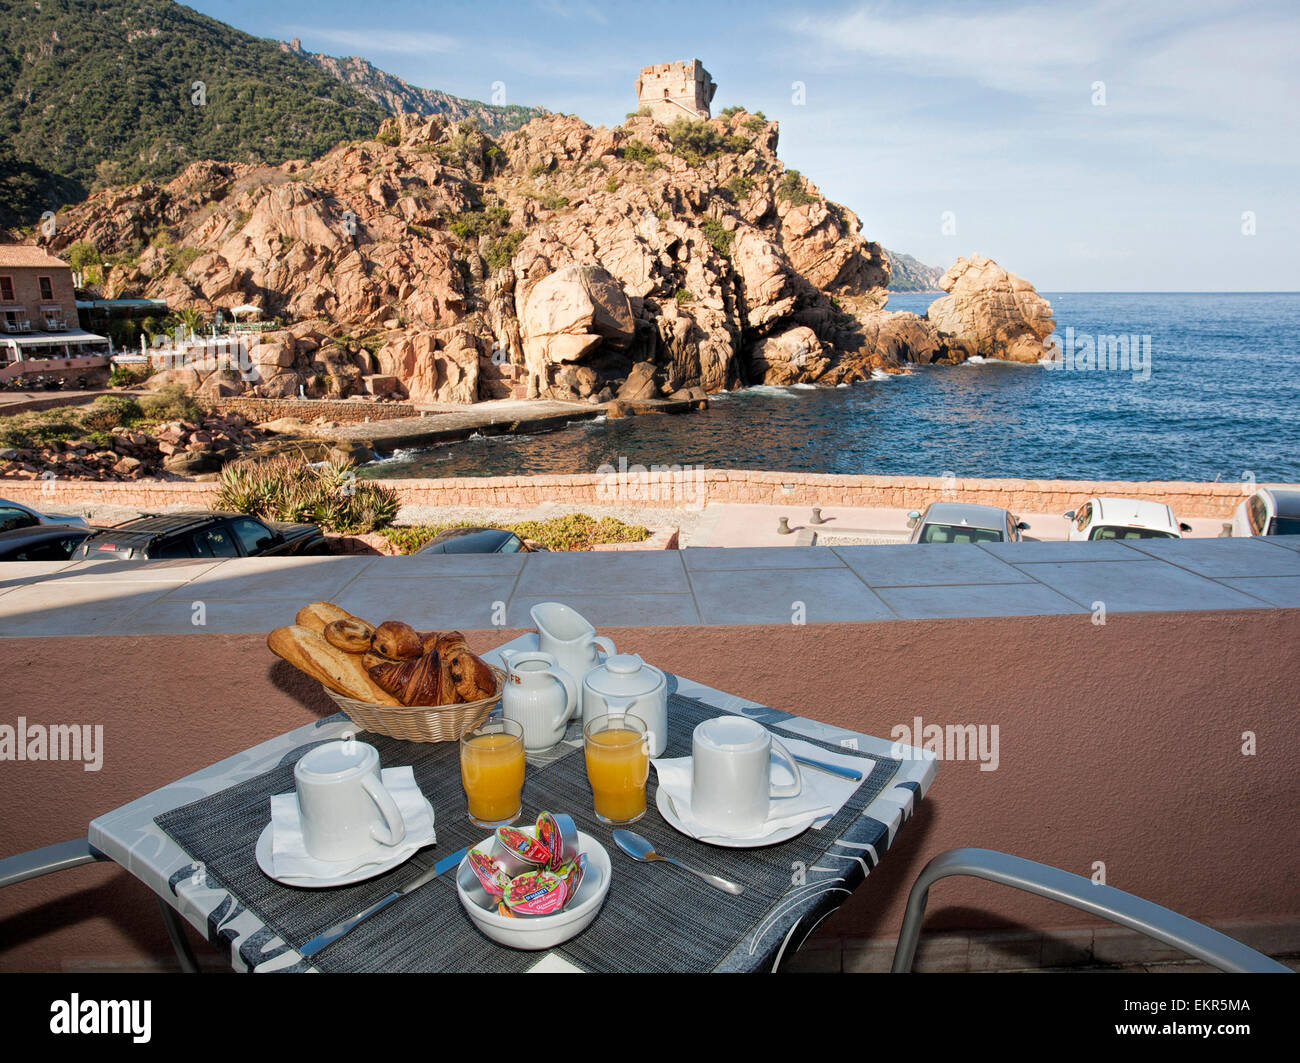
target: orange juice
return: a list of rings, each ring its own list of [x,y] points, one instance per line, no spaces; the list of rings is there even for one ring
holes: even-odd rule
[[[486,823],[512,820],[520,812],[525,769],[524,749],[521,737],[506,733],[489,733],[466,737],[461,743],[461,766],[462,782],[468,798],[469,814],[472,819]]]
[[[594,809],[598,817],[609,822],[630,822],[641,817],[646,809],[646,785],[649,768],[649,757],[644,734],[636,730],[625,728],[613,728],[587,734],[585,746],[587,772],[594,796]]]

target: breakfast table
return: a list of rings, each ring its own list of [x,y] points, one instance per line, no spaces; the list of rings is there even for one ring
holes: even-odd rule
[[[736,972],[777,970],[857,888],[893,844],[935,778],[934,754],[804,718],[669,674],[669,758],[690,754],[692,730],[701,721],[729,713],[757,720],[781,740],[863,774],[840,807],[790,839],[754,848],[729,848],[696,840],[674,829],[656,807],[656,772],[649,775],[646,815],[631,826],[661,852],[744,885],[744,894],[735,897],[662,863],[636,863],[613,843],[610,828],[595,818],[584,765],[581,722],[575,722],[557,747],[528,757],[521,823],[531,823],[541,811],[567,812],[610,853],[611,885],[596,920],[577,936],[546,951],[518,951],[493,942],[472,923],[459,900],[454,872],[440,875],[307,959],[298,951],[325,929],[411,882],[449,854],[482,841],[486,832],[469,821],[459,773],[457,742],[413,743],[365,732],[341,713],[312,722],[163,787],[91,821],[88,838],[91,846],[129,871],[200,932],[238,971],[357,972]],[[395,868],[370,879],[332,889],[305,889],[279,884],[259,869],[253,850],[268,821],[269,797],[294,790],[293,765],[312,747],[350,735],[376,746],[385,768],[409,765],[434,810],[437,841]],[[531,632],[483,656],[499,666],[501,650],[536,648]]]

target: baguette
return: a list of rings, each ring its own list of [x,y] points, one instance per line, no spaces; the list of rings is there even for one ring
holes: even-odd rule
[[[353,619],[352,615],[340,607],[328,602],[317,602],[308,605],[299,610],[295,618],[295,624],[321,634],[329,623],[339,620]]]
[[[301,625],[293,625],[275,629],[268,637],[268,646],[275,654],[337,693],[362,701],[391,705],[399,703],[372,681],[366,671],[361,658],[331,645],[320,633]]]

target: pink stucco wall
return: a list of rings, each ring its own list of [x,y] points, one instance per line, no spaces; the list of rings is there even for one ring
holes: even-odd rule
[[[1300,670],[1300,609],[1218,613],[1113,615],[1103,627],[1082,616],[780,626],[608,629],[615,642],[660,666],[757,701],[884,737],[919,715],[925,723],[998,726],[998,770],[981,772],[978,761],[940,763],[934,787],[883,864],[817,935],[883,938],[896,934],[909,884],[931,855],[965,844],[1001,849],[1088,875],[1103,861],[1108,882],[1204,921],[1266,920],[1300,916],[1300,782],[1300,738],[1294,726],[1295,676]],[[270,656],[260,635],[174,636],[6,640],[6,722],[21,713],[34,722],[102,722],[105,726],[105,768],[89,774],[76,764],[0,764],[0,806],[7,809],[0,844],[5,854],[84,834],[91,817],[335,708],[316,688]],[[150,892],[117,868],[95,865],[0,891],[0,971],[136,962],[170,955]],[[950,880],[934,893],[927,928],[1062,928],[1094,925],[1078,912],[969,880]],[[471,632],[471,645],[483,651],[519,632]],[[1255,734],[1256,755],[1241,753],[1246,731]]]

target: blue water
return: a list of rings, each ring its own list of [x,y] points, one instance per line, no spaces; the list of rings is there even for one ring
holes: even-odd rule
[[[447,476],[593,472],[602,464],[696,464],[704,467],[838,473],[1134,480],[1239,480],[1300,482],[1300,294],[1043,293],[1052,301],[1059,336],[1072,327],[1075,336],[1133,335],[1150,337],[1149,379],[1140,367],[1126,371],[1060,371],[1000,363],[918,368],[912,376],[833,389],[760,388],[714,397],[711,409],[701,413],[581,424],[547,435],[472,440],[387,461],[372,468],[378,476]],[[894,294],[888,307],[923,313],[935,295]]]

